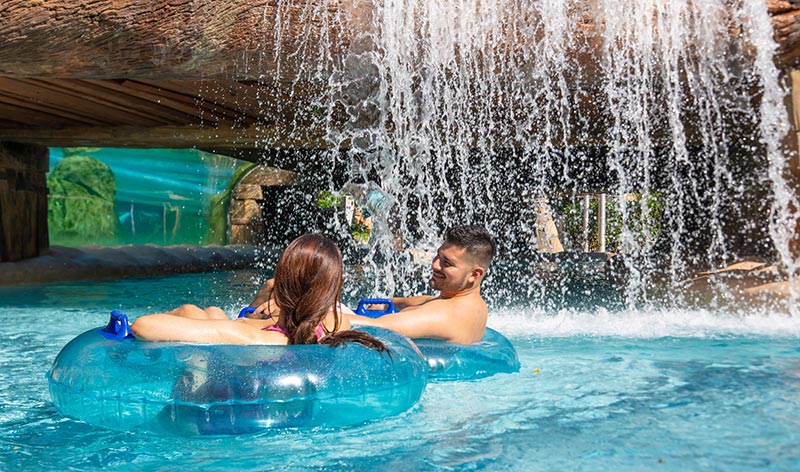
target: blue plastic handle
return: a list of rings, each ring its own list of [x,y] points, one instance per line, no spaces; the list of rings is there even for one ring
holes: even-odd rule
[[[130,329],[130,323],[126,314],[118,310],[112,310],[109,321],[106,327],[98,331],[106,338],[112,340],[119,340],[135,338]]]
[[[384,298],[367,298],[359,301],[358,307],[355,311],[356,314],[372,318],[377,318],[384,315],[397,312],[396,308],[391,300]],[[367,309],[367,305],[386,305],[386,308],[377,310],[371,309]]]
[[[248,314],[250,314],[254,312],[258,307],[254,306],[247,306],[242,309],[239,313],[237,318],[246,318]]]

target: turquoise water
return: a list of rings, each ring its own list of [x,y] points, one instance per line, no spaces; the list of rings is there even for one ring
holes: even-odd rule
[[[139,244],[173,245],[178,244],[204,244],[209,242],[209,232],[213,230],[212,212],[212,198],[226,190],[231,183],[236,167],[244,164],[230,157],[208,153],[194,149],[69,148],[49,148],[49,167],[51,171],[66,154],[88,156],[98,160],[109,166],[115,178],[116,190],[114,212],[118,222],[113,239],[101,242],[104,245]],[[98,243],[97,234],[61,234],[51,230],[50,239],[52,244],[72,246]],[[218,238],[210,242],[220,243]]]
[[[563,311],[546,313],[531,306],[492,310],[489,325],[505,333],[517,348],[523,368],[516,374],[503,374],[477,381],[429,384],[418,405],[402,415],[340,430],[289,430],[255,436],[200,438],[167,438],[145,433],[106,430],[62,417],[51,404],[44,376],[61,347],[80,332],[104,324],[111,309],[120,308],[133,317],[186,301],[221,305],[232,313],[249,300],[259,286],[252,271],[104,282],[0,288],[0,456],[1,470],[196,470],[213,471],[286,469],[291,470],[792,470],[800,469],[800,320],[776,313],[744,315],[700,310]]]

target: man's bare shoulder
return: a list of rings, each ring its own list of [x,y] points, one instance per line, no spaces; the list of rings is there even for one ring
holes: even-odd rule
[[[400,310],[403,313],[418,312],[422,311],[427,312],[439,312],[443,313],[449,311],[456,306],[451,299],[444,299],[440,297],[431,298],[419,304],[407,307]]]
[[[439,297],[431,299],[420,305],[414,306],[401,310],[403,312],[423,311],[448,316],[480,315],[488,312],[487,305],[479,295],[471,295],[469,296],[445,298]]]

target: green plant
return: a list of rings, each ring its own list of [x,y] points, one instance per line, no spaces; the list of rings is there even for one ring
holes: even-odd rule
[[[339,209],[344,208],[344,203],[345,195],[341,193],[335,192],[328,190],[321,190],[318,194],[317,200],[317,204],[319,208],[335,209]]]
[[[645,194],[631,194],[625,195],[626,202],[624,215],[620,208],[620,202],[616,199],[608,199],[606,203],[606,251],[619,252],[622,248],[622,233],[625,228],[633,237],[633,241],[639,247],[643,247],[653,244],[659,236],[664,208],[663,196],[659,193]],[[563,206],[562,210],[564,215],[564,232],[574,248],[578,246],[582,240],[582,216],[583,212],[582,203],[572,201]],[[589,205],[589,223],[588,227],[590,251],[599,251],[599,247],[597,218],[598,212],[598,199],[592,198]]]
[[[371,233],[371,228],[365,223],[361,221],[354,221],[350,228],[350,232],[354,239],[358,242],[365,243],[369,240]]]
[[[317,195],[317,204],[319,208],[343,211],[345,207],[345,199],[348,195],[340,192],[336,192],[329,190],[320,190]],[[354,240],[361,243],[365,243],[369,240],[371,233],[371,227],[365,222],[356,217],[350,227],[350,233]]]

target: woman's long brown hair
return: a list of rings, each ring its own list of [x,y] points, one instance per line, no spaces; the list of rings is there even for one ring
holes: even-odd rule
[[[274,275],[274,287],[273,296],[281,314],[276,324],[287,331],[290,344],[313,344],[320,343],[335,346],[349,341],[357,342],[380,352],[389,352],[388,348],[379,340],[366,333],[352,330],[340,331],[341,319],[340,303],[343,284],[343,264],[341,252],[334,242],[318,234],[307,234],[297,238],[288,245],[279,258]],[[326,331],[326,335],[318,342],[315,329],[322,324],[327,314],[332,308],[334,315],[334,328],[332,332]]]

